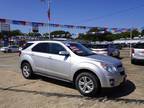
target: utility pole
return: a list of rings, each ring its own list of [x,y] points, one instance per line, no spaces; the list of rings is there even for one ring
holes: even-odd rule
[[[130,41],[131,39],[130,46],[130,56],[131,58],[132,48],[132,42],[131,44],[132,41],[133,29],[132,27],[130,30]]]
[[[48,25],[49,38],[50,39],[51,39],[50,34],[51,36],[50,30],[50,26],[51,14],[51,0],[40,0],[43,2],[48,3],[48,8],[47,13],[48,19],[48,23],[47,27]]]
[[[50,16],[51,12],[51,9],[50,11],[51,7],[51,2],[52,1],[48,0],[48,14],[47,12],[48,16],[48,25],[49,37],[49,41],[51,38],[51,34],[50,27],[50,23],[51,17],[50,19],[51,15]]]

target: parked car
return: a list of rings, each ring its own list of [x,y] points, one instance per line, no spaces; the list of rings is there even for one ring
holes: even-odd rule
[[[138,43],[132,46],[133,47],[131,53],[131,63],[134,64],[141,61],[142,62],[144,63],[144,43]]]
[[[97,54],[108,55],[110,56],[119,58],[120,56],[120,52],[116,45],[112,44],[100,44],[94,45],[86,44],[82,44],[88,48],[90,48],[93,52]]]
[[[18,52],[19,51],[19,47],[15,45],[10,45],[12,46],[2,47],[0,50],[2,52],[7,53]]]
[[[126,78],[126,74],[123,66],[120,60],[113,58],[109,56],[99,55],[94,53],[90,50],[79,43],[73,42],[63,41],[65,42],[55,41],[36,41],[34,42],[28,42],[26,46],[29,46],[21,50],[20,57],[20,67],[22,71],[22,75],[27,79],[33,78],[35,73],[36,74],[65,81],[72,82],[74,83],[76,87],[82,95],[87,96],[93,96],[97,94],[101,89],[102,88],[112,88],[121,85],[121,83],[124,83]]]
[[[118,47],[114,44],[108,44],[107,51],[108,49],[108,55],[110,55],[110,56],[119,58],[120,56],[120,51]]]

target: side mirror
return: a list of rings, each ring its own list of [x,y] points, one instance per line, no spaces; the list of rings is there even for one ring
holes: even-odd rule
[[[59,55],[67,56],[71,55],[66,51],[61,51],[60,50]]]

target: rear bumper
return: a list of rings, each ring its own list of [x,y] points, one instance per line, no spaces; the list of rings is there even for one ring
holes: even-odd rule
[[[139,57],[132,55],[131,58],[131,63],[134,64],[138,63],[143,64],[144,64],[144,57]]]
[[[137,56],[133,54],[132,53],[131,59],[134,60],[144,60],[144,57],[142,56]]]

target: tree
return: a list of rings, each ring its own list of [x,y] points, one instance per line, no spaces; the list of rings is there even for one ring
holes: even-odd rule
[[[26,35],[33,37],[36,36],[41,36],[41,34],[40,33],[30,32]]]
[[[140,33],[137,29],[134,29],[132,32],[132,38],[137,37],[141,34]]]
[[[141,36],[144,36],[144,28],[141,32]]]
[[[120,33],[120,38],[124,38],[127,39],[125,38],[130,38],[130,32],[122,32],[124,33]]]
[[[4,38],[3,37],[2,33],[0,31],[0,39]]]
[[[70,32],[61,30],[59,30],[51,32],[51,36],[53,36],[55,38],[70,38],[68,39],[72,38],[72,36]]]
[[[108,32],[103,29],[100,30],[96,28],[93,28],[91,29],[85,34],[80,34],[78,37],[78,39],[89,41],[107,41],[105,40],[109,41],[113,40],[112,36],[109,36],[113,34],[110,32]]]
[[[14,30],[10,31],[10,36],[18,36],[24,34],[19,30]]]
[[[43,36],[45,37],[49,37],[49,33],[44,33]]]

